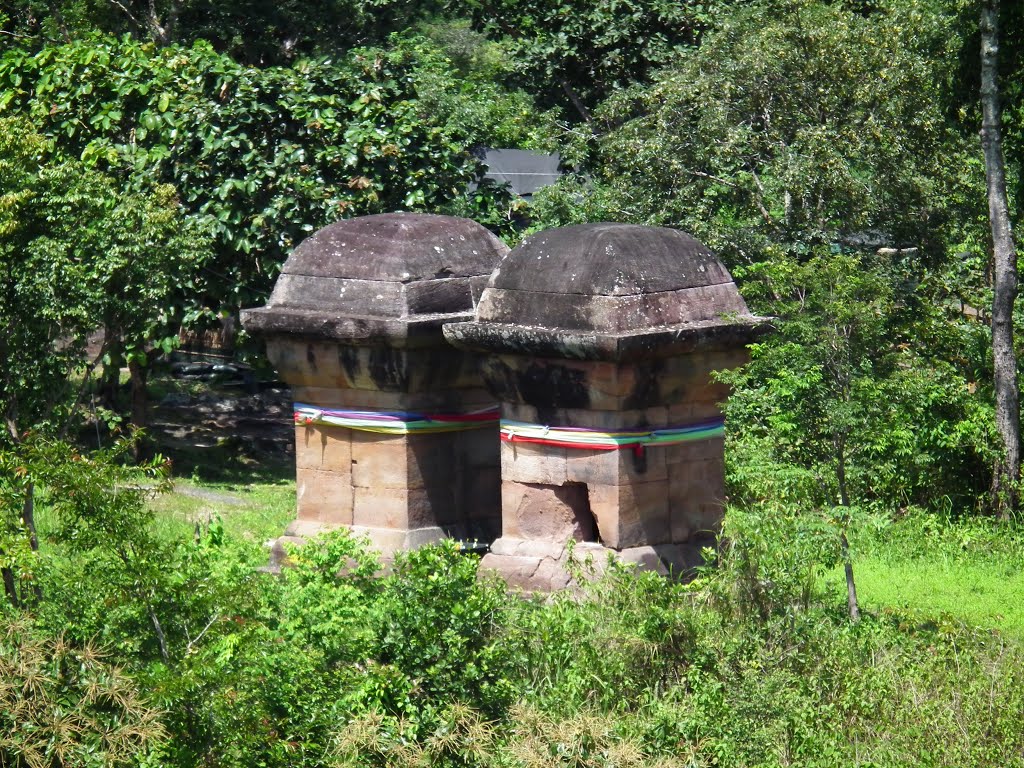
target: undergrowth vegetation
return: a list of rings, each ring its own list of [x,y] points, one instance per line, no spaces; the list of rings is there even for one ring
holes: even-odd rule
[[[1024,650],[1018,634],[971,626],[982,623],[869,595],[861,622],[848,622],[831,564],[832,529],[781,525],[777,509],[730,510],[719,560],[687,584],[613,565],[597,579],[580,562],[578,589],[549,597],[524,598],[477,571],[477,558],[448,543],[403,554],[386,571],[361,542],[339,532],[291,551],[292,564],[277,576],[255,572],[256,542],[227,532],[217,517],[193,530],[166,524],[175,507],[164,501],[160,518],[135,504],[153,491],[120,478],[121,501],[134,511],[133,550],[119,557],[118,531],[81,541],[67,526],[75,506],[47,501],[49,547],[41,547],[32,576],[41,597],[0,617],[2,761],[5,765],[493,766],[497,768],[537,766],[977,766],[1024,765]],[[1024,538],[1008,531],[911,516],[880,531],[869,527],[851,528],[854,553],[868,562],[941,562],[946,555],[977,567],[1021,560]]]

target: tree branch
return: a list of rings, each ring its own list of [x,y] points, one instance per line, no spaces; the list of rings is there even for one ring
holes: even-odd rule
[[[593,126],[593,119],[589,110],[569,83],[563,76],[557,75],[556,79],[579,113],[588,124]]]
[[[139,19],[119,0],[108,0],[114,5],[121,9],[121,10],[129,19],[134,25],[140,29],[145,29],[146,25],[139,21]]]
[[[96,356],[92,362],[88,364],[74,401],[71,406],[67,417],[58,434],[58,439],[63,440],[73,420],[75,411],[81,403],[84,396],[85,390],[90,380],[92,374],[108,350],[109,342],[105,336],[104,342]]]
[[[165,663],[169,661],[169,656],[166,643],[166,639],[160,622],[151,604],[147,604],[148,612],[158,641],[161,657]]]
[[[199,634],[193,639],[189,640],[186,646],[185,653],[186,655],[190,653],[193,647],[220,618],[220,613],[215,613],[214,615]]]

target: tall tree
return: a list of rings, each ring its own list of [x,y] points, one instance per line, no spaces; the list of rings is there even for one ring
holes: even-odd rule
[[[290,67],[247,67],[199,42],[190,49],[174,45],[164,48],[106,36],[46,47],[37,52],[12,48],[0,56],[0,114],[21,114],[31,119],[61,158],[78,159],[130,184],[141,177],[175,185],[188,211],[212,223],[214,257],[181,285],[193,321],[263,302],[287,253],[312,231],[338,218],[396,210],[436,211],[463,197],[480,164],[467,150],[480,134],[481,121],[466,120],[470,98],[458,96],[458,82],[441,83],[435,73],[444,65],[419,38],[394,39],[391,48],[354,49],[340,60],[303,60]],[[514,117],[520,121],[530,105],[522,101]]]
[[[682,2],[664,2],[660,0],[630,0],[623,2],[591,2],[587,0],[446,0],[446,11],[458,15],[469,15],[477,29],[502,43],[517,72],[517,80],[550,104],[564,107],[567,113],[591,123],[593,107],[616,90],[645,79],[656,69],[670,63],[683,48],[697,44],[702,32],[711,22],[714,3],[689,0]]]
[[[981,99],[983,116],[981,138],[985,164],[989,213],[994,259],[994,283],[992,319],[992,338],[996,403],[996,424],[1003,444],[993,480],[993,490],[998,511],[1001,517],[1008,518],[1018,507],[1020,471],[1020,432],[1019,391],[1013,329],[1013,311],[1018,289],[1017,258],[1010,220],[1001,132],[1001,113],[998,78],[999,26],[999,0],[983,0],[981,8]]]
[[[109,352],[115,335],[122,354],[138,357],[147,341],[166,338],[177,325],[170,300],[185,275],[199,268],[207,243],[195,220],[186,219],[172,188],[158,185],[136,195],[123,192],[112,179],[73,159],[53,160],[45,139],[22,119],[0,119],[0,421],[0,578],[12,604],[31,597],[35,584],[19,587],[14,576],[18,561],[29,560],[38,548],[34,512],[36,474],[31,467],[45,467],[53,462],[32,460],[34,435],[67,435],[95,369]],[[92,359],[86,357],[87,336],[101,323],[116,331]]]
[[[976,398],[977,382],[990,382],[989,329],[961,312],[964,285],[974,276],[965,260],[948,256],[969,250],[983,210],[984,192],[976,139],[965,136],[943,103],[942,84],[951,77],[962,43],[960,19],[943,4],[940,13],[927,4],[887,3],[868,15],[818,0],[766,0],[735,10],[647,88],[636,87],[608,99],[594,114],[609,127],[600,140],[587,188],[569,180],[543,194],[533,207],[547,224],[606,217],[682,227],[711,245],[743,281],[745,294],[759,313],[783,318],[779,333],[766,340],[730,403],[749,402],[752,418],[732,418],[734,434],[743,433],[732,455],[758,469],[757,477],[733,471],[733,500],[739,486],[753,487],[766,478],[765,465],[812,470],[828,494],[801,486],[802,502],[814,495],[816,507],[933,505],[944,497],[969,510],[991,485],[993,419],[984,384]],[[868,339],[852,338],[851,314],[864,327],[873,327],[875,311],[884,311],[888,325]],[[862,261],[826,286],[821,281],[844,252]],[[753,431],[738,424],[759,424],[770,462],[748,453]],[[853,280],[864,289],[840,303],[834,295],[854,290]],[[796,369],[792,355],[807,356],[820,356]],[[891,297],[884,308],[876,305],[883,287]],[[742,493],[753,505],[767,495]],[[777,406],[779,418],[762,415]],[[981,306],[969,293],[965,303]]]

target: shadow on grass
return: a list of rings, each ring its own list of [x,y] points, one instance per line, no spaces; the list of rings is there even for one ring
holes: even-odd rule
[[[294,460],[288,456],[250,454],[231,440],[209,447],[159,447],[161,453],[172,461],[172,476],[182,478],[192,478],[204,484],[226,485],[279,484],[294,482],[295,476]]]

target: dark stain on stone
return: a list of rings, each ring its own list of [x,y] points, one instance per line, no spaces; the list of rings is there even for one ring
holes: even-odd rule
[[[383,390],[406,390],[408,383],[408,374],[405,357],[403,351],[385,347],[372,347],[369,354],[369,373],[372,380],[377,387]]]
[[[497,399],[509,402],[518,402],[513,372],[511,368],[498,358],[490,357],[483,357],[480,364],[480,370],[491,392]]]
[[[315,354],[313,344],[307,344],[306,349],[306,360],[312,371],[316,371],[318,367]]]
[[[664,360],[653,360],[644,362],[635,367],[635,385],[632,392],[624,398],[622,408],[627,410],[647,408],[661,403],[659,380],[665,367]]]
[[[634,471],[638,474],[646,474],[648,467],[646,448],[641,444],[631,451],[633,455],[633,461]]]
[[[361,363],[359,357],[359,348],[342,345],[338,345],[337,350],[339,363],[345,372],[350,381],[356,381],[358,377],[361,367]]]
[[[541,362],[535,362],[517,375],[516,387],[523,401],[538,408],[590,408],[590,399],[586,384],[585,372]]]

